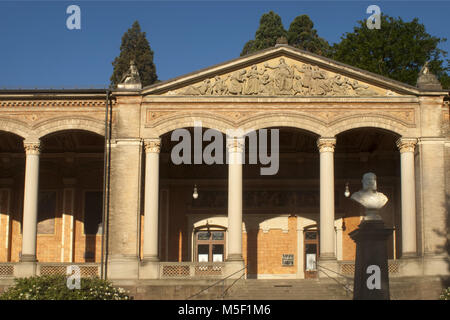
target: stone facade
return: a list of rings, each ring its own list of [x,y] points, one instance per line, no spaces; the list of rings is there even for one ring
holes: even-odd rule
[[[393,275],[448,275],[448,214],[450,146],[448,92],[438,89],[419,89],[286,46],[281,45],[184,76],[143,88],[122,86],[118,90],[5,91],[0,93],[0,267],[0,276],[50,272],[42,265],[99,263],[109,278],[126,280],[203,277],[223,277],[245,271],[250,278],[306,278],[306,232],[317,232],[318,263],[337,272],[345,271],[342,263],[354,260],[355,246],[348,234],[358,226],[363,211],[342,195],[346,182],[352,192],[359,188],[362,172],[376,171],[381,191],[391,199],[381,215],[388,226],[395,228],[394,235],[388,242],[390,258],[397,263]],[[218,165],[174,165],[170,159],[172,130],[194,127],[198,122],[225,135],[229,129],[241,129],[243,134],[266,128],[280,128],[280,170],[274,178],[260,176],[253,165],[237,163]],[[202,268],[197,261],[197,231],[224,231],[224,262]],[[228,149],[230,157],[240,157],[237,135]],[[282,265],[283,254],[293,256],[293,265]],[[199,199],[192,200],[193,185],[199,186]],[[109,219],[97,228],[104,215]],[[13,273],[6,266],[13,263]]]

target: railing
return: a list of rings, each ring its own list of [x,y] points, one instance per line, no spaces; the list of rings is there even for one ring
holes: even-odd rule
[[[36,265],[36,275],[67,275],[67,267],[73,265],[78,266],[80,270],[81,277],[100,277],[100,271],[99,264],[93,263],[41,263],[37,262]],[[0,279],[10,279],[16,277],[16,269],[20,262],[14,263],[0,263]]]
[[[89,277],[100,277],[100,271],[99,264],[93,263],[38,263],[36,273],[38,275],[67,275],[67,267],[72,265],[80,267],[80,273],[82,278]]]
[[[217,286],[218,284],[222,284],[222,294],[217,297],[220,298],[224,298],[232,286],[245,275],[245,270],[248,266],[244,266],[243,268],[237,271],[236,271],[224,278],[203,289],[196,293],[186,298],[186,300],[188,300],[199,295],[205,291],[206,291],[211,288]],[[242,275],[238,278],[233,281],[226,289],[224,289],[225,283],[225,281],[236,274],[240,273],[242,271]]]
[[[13,263],[0,263],[0,279],[6,279],[13,278],[14,276],[14,268],[15,264]]]
[[[341,261],[339,262],[340,268],[340,272],[343,274],[352,276],[354,275],[355,267],[355,262],[353,261]],[[389,260],[388,263],[388,270],[389,274],[398,274],[400,271],[400,265],[399,261],[395,260]]]
[[[353,289],[351,288],[351,284],[353,281],[353,277],[347,276],[341,273],[335,271],[331,269],[325,267],[318,264],[315,264],[319,267],[318,271],[321,272],[331,279],[338,283],[340,285],[349,293],[353,293]],[[335,277],[333,277],[329,274],[330,272],[345,279],[345,284],[341,282]]]
[[[225,269],[225,263],[212,263],[190,262],[160,262],[160,279],[193,279],[191,278],[199,279],[204,278],[209,279],[220,278],[223,276]]]

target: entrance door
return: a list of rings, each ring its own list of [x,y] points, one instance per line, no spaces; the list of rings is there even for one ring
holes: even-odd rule
[[[196,262],[223,262],[225,255],[225,231],[198,231],[196,235]]]
[[[318,273],[317,270],[317,262],[319,254],[319,239],[317,230],[309,230],[304,232],[304,255],[305,267],[304,265],[305,278],[317,278]]]

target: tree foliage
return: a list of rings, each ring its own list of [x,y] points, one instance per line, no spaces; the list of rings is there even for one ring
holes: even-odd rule
[[[260,23],[259,27],[255,34],[255,39],[249,41],[245,44],[243,49],[241,53],[241,56],[251,53],[274,46],[278,38],[283,37],[287,37],[287,33],[283,26],[280,16],[272,11],[268,12],[270,13],[266,13],[261,16]]]
[[[358,24],[351,33],[347,33],[341,37],[341,42],[334,45],[332,49],[332,58],[338,61],[369,71],[412,85],[416,85],[418,73],[425,62],[429,61],[430,71],[436,75],[444,87],[448,88],[449,84],[448,66],[444,66],[444,58],[447,52],[438,48],[438,45],[447,39],[432,36],[426,32],[425,27],[417,18],[407,23],[400,18],[395,18],[385,15],[381,15],[381,29],[369,29],[364,21],[358,21]]]
[[[146,33],[141,31],[138,21],[135,21],[130,29],[123,35],[120,50],[120,54],[112,63],[114,68],[113,73],[110,79],[111,85],[115,86],[122,80],[122,76],[127,72],[130,66],[130,61],[134,60],[139,73],[142,85],[147,86],[156,82],[157,80],[156,68],[153,62],[153,58],[154,54],[150,47],[149,43],[146,38]]]
[[[330,48],[328,42],[324,39],[318,36],[317,30],[313,29],[314,25],[308,15],[300,15],[295,18],[291,24],[288,31],[288,42],[290,45],[298,48],[304,50],[324,56],[328,55]]]

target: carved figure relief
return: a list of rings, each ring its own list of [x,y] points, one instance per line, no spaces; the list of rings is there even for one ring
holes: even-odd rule
[[[214,78],[206,79],[201,83],[191,85],[186,88],[168,92],[171,94],[194,95],[214,95],[218,96],[229,95],[286,95],[309,96],[373,96],[380,95],[380,93],[372,89],[367,85],[341,75],[331,73],[320,68],[316,65],[304,64],[300,66],[295,64],[289,65],[284,58],[279,58],[278,63],[274,65],[268,62],[263,65],[252,65],[249,69],[237,70],[228,75],[216,76]],[[387,90],[386,94],[392,95],[392,91]]]

